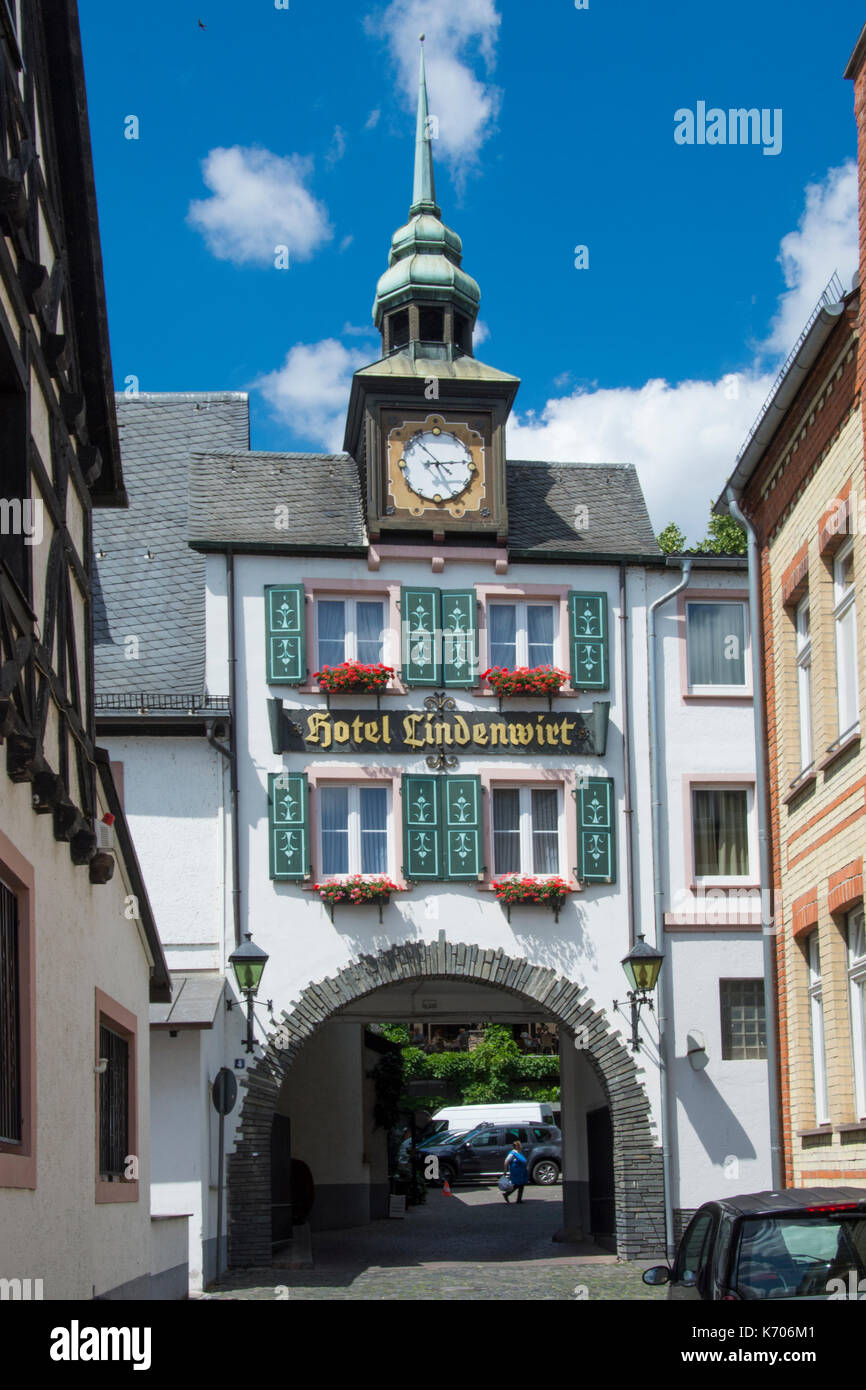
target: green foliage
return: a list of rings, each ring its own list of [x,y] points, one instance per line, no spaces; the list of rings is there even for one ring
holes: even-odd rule
[[[387,1040],[400,1046],[405,1047],[409,1044],[410,1036],[409,1030],[405,1025],[397,1024],[391,1025],[381,1025],[381,1033]]]
[[[686,549],[686,536],[673,520],[664,529],[657,538],[657,542],[661,550],[666,554],[680,554]]]
[[[403,1109],[426,1109],[432,1113],[450,1103],[477,1104],[504,1102],[511,1100],[559,1101],[559,1060],[558,1056],[526,1055],[521,1052],[509,1029],[499,1025],[488,1025],[481,1041],[474,1051],[425,1054],[420,1048],[406,1045],[409,1033],[401,1026],[383,1026],[383,1032],[389,1040],[400,1044],[404,1077],[416,1080],[430,1078],[430,1095],[404,1098]],[[451,1094],[437,1093],[436,1082],[447,1083]],[[459,1101],[455,1101],[454,1090],[459,1091]]]
[[[707,537],[695,547],[696,553],[723,555],[733,554],[746,555],[747,543],[746,531],[731,517],[711,514],[709,519]]]

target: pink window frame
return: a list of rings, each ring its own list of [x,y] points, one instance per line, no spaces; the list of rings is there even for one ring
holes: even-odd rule
[[[399,582],[382,580],[338,579],[315,578],[303,580],[305,599],[305,626],[306,648],[311,666],[318,665],[315,614],[316,598],[350,596],[358,592],[363,596],[384,598],[386,605],[386,626],[390,636],[391,651],[386,654],[385,664],[393,664],[396,671],[401,665],[401,621],[399,607],[401,586]],[[407,688],[396,675],[381,693],[386,696],[407,694]],[[299,693],[321,693],[321,687],[310,677],[308,683],[298,688]]]
[[[102,1023],[124,1037],[128,1045],[128,1154],[138,1157],[140,1164],[138,1110],[138,1019],[133,1013],[97,987],[94,992],[95,1023],[94,1036],[94,1059],[98,1058],[99,1028]],[[95,1091],[94,1111],[95,1119],[95,1199],[97,1204],[138,1202],[139,1198],[139,1179],[112,1182],[99,1179],[99,1140],[100,1136],[99,1099],[99,1075],[94,1073]]]
[[[397,788],[405,770],[401,767],[353,764],[321,764],[305,769],[308,780],[309,799],[308,806],[312,883],[302,885],[305,891],[314,891],[314,885],[322,875],[320,860],[320,819],[318,811],[318,790],[320,784],[391,784],[391,801],[390,812],[392,831],[389,841],[389,855],[393,863],[393,873],[396,878],[402,878],[403,862],[403,841],[401,808]]]
[[[718,702],[748,704],[752,702],[753,694],[751,655],[753,636],[748,600],[748,589],[710,589],[698,590],[686,589],[677,597],[677,618],[681,700],[688,703]],[[690,692],[688,677],[687,624],[686,604],[693,602],[719,602],[744,603],[746,610],[749,636],[744,655],[745,686],[732,688],[731,694],[719,693]]]
[[[567,858],[571,855],[577,858],[577,811],[574,793],[578,774],[565,768],[510,768],[495,766],[481,770],[482,801],[484,806],[483,841],[487,871],[478,886],[479,891],[492,891],[497,876],[493,873],[494,855],[492,804],[492,791],[496,786],[517,784],[542,786],[548,784],[562,786],[565,842],[563,852]],[[568,866],[561,876],[574,891],[582,891],[583,887],[576,879],[573,866]]]
[[[0,1143],[0,1188],[37,1189],[37,1082],[35,885],[34,866],[24,858],[8,838],[0,831],[0,876],[15,895],[18,906],[19,982],[19,1030],[21,1062],[22,1137],[19,1144]]]
[[[569,672],[569,678],[556,697],[577,698],[578,693],[571,688],[569,641],[570,635],[568,605],[569,586],[565,585],[521,584],[506,583],[502,584],[478,583],[474,586],[479,603],[478,629],[479,639],[479,672],[486,670],[490,667],[487,611],[490,601],[506,601],[510,599],[536,601],[548,600],[559,605],[558,642],[561,668]],[[482,697],[497,698],[495,692],[486,687],[477,689],[476,694]]]
[[[723,878],[712,879],[702,878],[701,885],[704,889],[729,887],[732,891],[760,888],[757,857],[758,853],[757,834],[756,782],[754,774],[727,773],[723,774],[700,773],[684,775],[682,779],[683,800],[684,858],[686,885],[695,893],[698,888],[695,861],[694,834],[692,814],[692,790],[704,787],[711,788],[719,785],[750,790],[752,794],[752,802],[748,817],[748,838],[750,861],[750,874],[745,882]]]

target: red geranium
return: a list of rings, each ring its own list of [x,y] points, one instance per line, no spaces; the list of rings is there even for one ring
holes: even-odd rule
[[[482,677],[500,697],[531,695],[551,696],[557,693],[562,685],[568,678],[568,673],[552,665],[533,668],[522,667],[511,670],[506,668],[494,667],[482,673]]]
[[[349,660],[337,666],[324,665],[321,670],[314,673],[314,678],[323,690],[333,693],[344,691],[380,691],[386,688],[390,679],[395,675],[394,669],[381,664],[366,664],[353,660]]]

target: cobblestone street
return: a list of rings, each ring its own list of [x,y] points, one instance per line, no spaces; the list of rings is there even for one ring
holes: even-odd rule
[[[289,1300],[621,1300],[665,1298],[665,1289],[652,1290],[641,1282],[641,1272],[652,1260],[619,1265],[614,1256],[591,1244],[576,1246],[554,1243],[551,1238],[561,1223],[561,1189],[529,1188],[522,1206],[504,1202],[495,1186],[458,1186],[452,1198],[433,1188],[424,1207],[411,1209],[404,1220],[381,1221],[348,1230],[315,1233],[312,1237],[314,1268],[299,1270],[273,1268],[237,1272],[201,1296],[208,1299]]]

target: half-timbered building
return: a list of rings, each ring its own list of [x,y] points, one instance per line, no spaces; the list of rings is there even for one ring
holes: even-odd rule
[[[148,1007],[168,995],[168,971],[107,754],[94,739],[92,510],[127,506],[117,435],[94,187],[76,6],[63,0],[26,4],[10,0],[0,7],[0,739],[4,751],[0,784],[0,1270],[6,1296],[54,1299],[143,1296],[171,1292],[173,1268],[186,1283],[185,1220],[152,1231],[149,1204]]]

